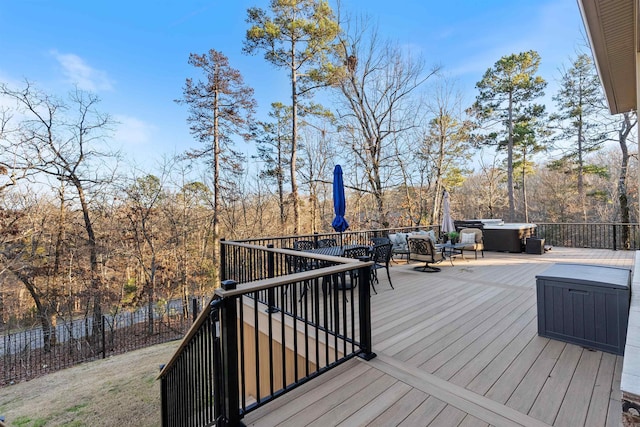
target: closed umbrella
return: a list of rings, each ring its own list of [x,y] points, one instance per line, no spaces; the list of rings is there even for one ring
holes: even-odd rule
[[[344,217],[346,208],[346,203],[344,189],[342,169],[340,165],[336,165],[334,169],[333,184],[333,197],[335,216],[334,220],[332,222],[332,226],[335,231],[342,233],[350,227],[349,224]],[[342,234],[341,235],[341,247],[342,245]]]
[[[449,194],[445,189],[443,195],[443,212],[441,228],[441,232],[444,234],[448,233],[451,231],[455,231],[455,227],[452,219],[450,211]]]

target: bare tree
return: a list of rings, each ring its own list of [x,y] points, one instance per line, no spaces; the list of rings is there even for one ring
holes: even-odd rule
[[[99,271],[98,246],[92,216],[90,194],[95,187],[111,180],[98,174],[110,170],[105,161],[116,156],[106,151],[104,143],[114,123],[109,115],[96,110],[100,100],[97,96],[77,89],[70,93],[67,102],[59,100],[38,90],[27,81],[23,90],[12,89],[7,84],[0,84],[0,95],[14,102],[16,106],[16,117],[20,117],[18,131],[0,140],[3,155],[0,159],[0,166],[10,170],[34,172],[68,184],[75,190],[75,200],[81,209],[84,227],[87,236],[90,271],[90,286],[94,321],[92,326],[94,337],[99,336],[101,328],[102,309],[101,305],[102,289]]]
[[[431,224],[438,224],[440,216],[440,208],[443,190],[461,181],[461,177],[464,171],[463,166],[470,159],[471,153],[470,133],[472,129],[472,123],[464,115],[462,107],[462,96],[451,80],[441,79],[436,86],[427,108],[433,118],[429,122],[423,142],[422,153],[431,165],[433,185],[433,206],[431,220]]]
[[[345,74],[338,86],[342,95],[338,109],[338,114],[342,128],[346,130],[345,143],[358,160],[359,167],[363,168],[367,187],[361,190],[371,193],[376,200],[377,222],[384,227],[389,225],[384,206],[384,192],[387,186],[385,172],[394,163],[395,155],[393,142],[405,132],[415,127],[417,106],[412,96],[416,90],[438,71],[437,67],[427,71],[421,58],[416,59],[402,52],[400,47],[389,42],[379,41],[377,28],[373,28],[363,19],[341,34],[338,49],[338,61],[345,66]]]

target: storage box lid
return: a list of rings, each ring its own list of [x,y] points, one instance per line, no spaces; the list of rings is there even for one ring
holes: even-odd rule
[[[551,279],[564,282],[570,282],[575,284],[596,285],[611,288],[628,289],[630,285],[630,276],[631,270],[626,268],[564,263],[557,263],[550,267],[541,274],[536,276],[537,279]]]

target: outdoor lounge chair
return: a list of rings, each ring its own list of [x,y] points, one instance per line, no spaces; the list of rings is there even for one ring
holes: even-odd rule
[[[475,251],[475,259],[477,259],[477,254],[479,250],[484,258],[484,251],[483,232],[481,229],[473,227],[474,228],[464,228],[460,230],[460,243],[463,244],[468,243],[460,249],[462,257],[464,258],[464,251]]]
[[[420,269],[424,272],[438,272],[442,270],[429,264],[439,263],[445,259],[442,253],[436,250],[433,240],[426,235],[413,235],[408,238],[409,254],[409,261],[413,260],[426,262],[424,266],[415,267],[415,269]]]

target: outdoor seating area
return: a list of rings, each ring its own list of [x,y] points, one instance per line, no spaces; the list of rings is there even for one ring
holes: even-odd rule
[[[486,426],[490,425],[565,426],[583,425],[618,426],[621,421],[621,396],[620,385],[623,357],[540,336],[537,332],[536,277],[555,263],[572,263],[633,268],[634,252],[590,249],[555,248],[552,252],[536,257],[513,253],[487,252],[484,257],[468,257],[455,263],[441,263],[439,275],[427,275],[415,270],[416,262],[393,264],[389,270],[396,289],[382,288],[371,297],[372,347],[377,356],[369,361],[356,358],[290,392],[277,400],[247,415],[242,421],[247,425],[337,425],[373,425]]]

